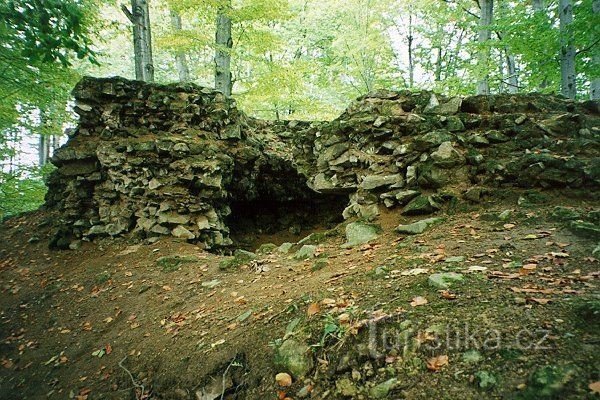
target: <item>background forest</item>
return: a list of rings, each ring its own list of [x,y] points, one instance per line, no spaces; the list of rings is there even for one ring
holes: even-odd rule
[[[449,95],[537,92],[555,93],[579,100],[600,97],[600,0],[556,1],[424,0],[133,0],[129,3],[93,0],[4,0],[0,7],[0,156],[0,219],[40,206],[45,192],[43,177],[51,167],[47,163],[53,150],[67,139],[64,131],[74,124],[70,106],[70,90],[82,75],[107,76],[117,75],[162,83],[189,82],[231,93],[247,114],[265,119],[334,119],[352,99],[377,89],[408,90],[429,89]]]

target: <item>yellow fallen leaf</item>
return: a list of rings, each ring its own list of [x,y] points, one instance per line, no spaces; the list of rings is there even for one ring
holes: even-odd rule
[[[320,312],[320,308],[319,304],[315,302],[310,304],[307,310],[307,315],[310,317]]]
[[[432,371],[438,371],[443,367],[449,364],[449,359],[447,355],[439,355],[441,356],[434,357],[427,360],[427,368]]]
[[[429,301],[425,298],[421,296],[415,296],[410,303],[411,307],[415,307],[427,304],[428,302]]]

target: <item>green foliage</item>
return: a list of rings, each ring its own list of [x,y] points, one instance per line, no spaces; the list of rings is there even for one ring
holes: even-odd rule
[[[71,65],[69,59],[72,53],[79,59],[87,58],[91,62],[96,63],[95,55],[90,46],[91,44],[89,28],[85,22],[85,9],[86,5],[79,1],[69,0],[10,0],[0,10],[0,18],[8,28],[4,33],[11,32],[4,36],[5,47],[9,46],[32,63],[52,63],[57,61],[64,67]]]
[[[47,175],[52,171],[53,167],[49,165],[42,168],[34,167],[24,167],[8,172],[0,172],[0,221],[9,217],[37,209],[44,201],[44,197],[47,190],[44,180]]]

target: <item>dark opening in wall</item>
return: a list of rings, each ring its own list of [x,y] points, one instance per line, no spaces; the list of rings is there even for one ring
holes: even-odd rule
[[[312,192],[305,200],[277,201],[258,199],[250,201],[238,201],[231,203],[231,213],[226,222],[230,230],[230,235],[235,247],[253,251],[257,249],[261,244],[270,243],[278,245],[287,242],[296,242],[313,232],[324,231],[332,228],[343,221],[342,213],[348,202],[348,195],[328,195]]]

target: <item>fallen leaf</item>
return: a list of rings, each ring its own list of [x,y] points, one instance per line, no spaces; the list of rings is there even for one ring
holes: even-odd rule
[[[288,387],[292,385],[292,377],[287,373],[278,373],[275,378],[276,381],[279,386],[284,387]]]
[[[600,381],[596,381],[589,384],[588,386],[592,393],[593,394],[600,394]]]
[[[112,348],[110,344],[106,344],[105,349],[106,355],[108,355],[112,353]]]
[[[543,305],[547,304],[552,301],[551,299],[541,298],[527,298],[526,300],[531,303],[535,303],[538,304]]]
[[[444,290],[440,292],[441,297],[448,300],[453,300],[457,298],[456,294],[451,293],[449,290]]]
[[[447,355],[439,355],[441,356],[434,357],[427,360],[427,368],[432,371],[438,371],[443,367],[449,364],[449,359]]]
[[[410,303],[411,306],[414,307],[424,305],[428,303],[428,300],[425,298],[421,296],[415,296]]]
[[[316,302],[310,304],[307,310],[307,315],[310,317],[320,312],[320,307],[318,303]]]

